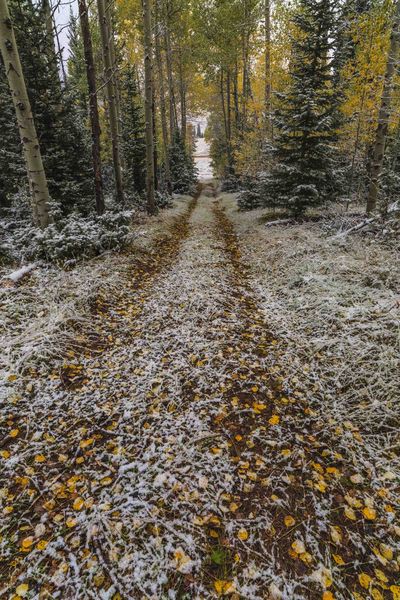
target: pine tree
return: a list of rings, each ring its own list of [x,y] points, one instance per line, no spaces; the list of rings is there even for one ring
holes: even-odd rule
[[[309,207],[317,206],[329,199],[333,199],[338,193],[338,163],[335,145],[340,118],[339,108],[340,90],[333,85],[334,73],[332,66],[332,58],[335,42],[333,35],[335,20],[335,0],[300,0],[298,10],[293,20],[297,30],[292,42],[291,85],[288,93],[282,96],[283,107],[276,116],[276,124],[278,128],[277,151],[278,162],[273,173],[273,186],[269,190],[267,204],[283,206],[299,216]]]
[[[135,73],[133,67],[126,67],[124,75],[121,83],[122,133],[122,144],[124,157],[126,166],[127,184],[131,190],[141,194],[145,191],[146,185],[146,176],[145,171],[146,153],[144,123],[143,109],[140,95],[138,93]]]
[[[197,179],[197,172],[193,158],[192,151],[186,147],[183,142],[180,130],[177,128],[174,132],[173,139],[169,151],[171,175],[173,191],[176,193],[190,193]]]
[[[74,91],[79,106],[86,114],[88,103],[88,88],[86,72],[83,41],[78,17],[73,14],[71,9],[69,28],[68,34],[69,44],[68,73],[68,85],[70,89]]]
[[[10,0],[10,7],[24,71],[28,93],[40,141],[45,170],[48,175],[48,182],[50,194],[53,200],[59,202],[63,211],[67,212],[77,206],[86,210],[91,209],[92,199],[92,183],[90,157],[90,143],[80,114],[76,107],[76,101],[72,91],[61,89],[57,62],[48,58],[56,54],[45,51],[48,45],[54,42],[49,37],[40,9],[27,0]],[[18,133],[14,118],[13,126],[8,128],[6,136],[0,139],[0,172],[10,171],[7,184],[8,192],[19,188],[21,183],[18,159],[13,168],[14,161],[9,161],[8,151],[13,154]],[[11,110],[10,99],[0,87],[2,113]],[[4,81],[4,67],[0,66],[0,81]],[[0,125],[3,120],[2,114]]]

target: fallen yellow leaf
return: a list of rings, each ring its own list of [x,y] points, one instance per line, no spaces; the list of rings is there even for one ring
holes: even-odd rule
[[[365,507],[362,512],[365,518],[369,520],[374,520],[376,517],[376,510],[372,508],[368,507]]]
[[[46,461],[46,460],[45,456],[41,454],[37,454],[39,455],[36,455],[34,459],[36,461],[34,462],[41,463]]]
[[[302,554],[306,552],[304,543],[300,540],[295,540],[292,544],[291,546],[293,550],[296,554]]]
[[[19,429],[12,429],[9,434],[9,436],[15,438],[13,437],[17,437],[19,433]]]
[[[286,515],[284,519],[284,524],[285,522],[286,527],[292,527],[295,523],[295,518],[290,515]]]
[[[67,527],[71,528],[76,526],[77,522],[77,520],[76,519],[72,517],[68,517],[66,521],[66,523]]]
[[[29,589],[29,585],[25,583],[22,584],[21,584],[16,588],[16,592],[20,597],[24,597],[27,593]]]
[[[225,595],[234,592],[235,588],[234,582],[223,580],[216,580],[214,583],[214,587],[216,591],[219,595]]]
[[[269,418],[269,422],[271,425],[275,425],[279,424],[280,420],[280,417],[277,415],[272,415],[270,419]]]
[[[240,540],[245,541],[248,539],[249,535],[246,529],[242,528],[238,531],[238,532],[237,536]]]
[[[84,502],[84,500],[80,497],[78,497],[74,500],[73,505],[73,509],[77,511],[79,511],[83,508]]]
[[[364,589],[369,589],[372,579],[369,575],[365,573],[361,573],[358,577],[360,584]]]
[[[33,544],[34,540],[33,536],[29,536],[29,537],[23,539],[21,543],[22,548],[25,550],[29,549]]]

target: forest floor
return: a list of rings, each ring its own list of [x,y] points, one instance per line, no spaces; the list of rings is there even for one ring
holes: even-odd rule
[[[217,196],[213,184],[205,184],[194,199],[180,199],[175,209],[141,226],[135,246],[123,255],[108,255],[62,275],[56,270],[34,272],[21,283],[0,293],[5,325],[3,369],[6,376],[0,432],[2,526],[1,537],[0,598],[182,599],[226,597],[249,599],[400,599],[400,555],[398,430],[399,348],[399,274],[391,268],[398,256],[396,250],[360,239],[328,238],[320,223],[267,228],[261,212],[238,215],[234,195]]]

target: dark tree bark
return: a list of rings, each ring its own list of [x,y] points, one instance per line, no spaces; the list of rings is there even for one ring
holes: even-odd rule
[[[155,214],[156,210],[155,201],[154,163],[153,110],[153,94],[152,71],[152,25],[150,0],[142,0],[144,33],[144,55],[145,77],[145,98],[146,160],[146,190],[147,210],[149,214]]]
[[[109,113],[109,122],[112,146],[113,162],[115,178],[117,200],[122,203],[124,201],[123,182],[121,162],[121,156],[118,131],[118,118],[115,94],[115,88],[113,82],[113,74],[115,66],[113,65],[111,55],[109,43],[109,33],[107,24],[105,0],[97,0],[102,46],[105,74],[106,89]]]
[[[381,173],[383,164],[386,140],[391,110],[393,86],[393,81],[399,56],[400,40],[400,0],[397,0],[392,25],[391,35],[382,95],[378,119],[378,125],[376,133],[373,151],[373,156],[371,164],[370,181],[367,200],[366,212],[369,214],[376,208],[379,189],[379,180]]]
[[[85,59],[89,97],[89,110],[91,127],[92,143],[92,157],[94,176],[96,206],[97,214],[102,215],[105,209],[103,191],[102,170],[101,172],[100,137],[101,131],[99,118],[96,85],[96,76],[92,45],[86,0],[78,0],[79,13]]]

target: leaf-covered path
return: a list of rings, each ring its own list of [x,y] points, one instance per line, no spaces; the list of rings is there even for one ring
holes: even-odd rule
[[[277,343],[252,287],[250,267],[241,259],[240,242],[212,187],[207,187],[174,222],[169,236],[158,241],[152,253],[133,263],[129,279],[114,298],[99,298],[95,311],[102,316],[100,329],[84,354],[73,354],[63,369],[9,396],[6,416],[2,423],[2,490],[3,513],[1,597],[80,598],[209,598],[225,595],[235,598],[337,599],[400,598],[399,567],[399,528],[396,524],[395,484],[390,471],[380,475],[359,465],[357,454],[361,436],[350,423],[327,429],[326,416],[298,382],[285,386]]]

